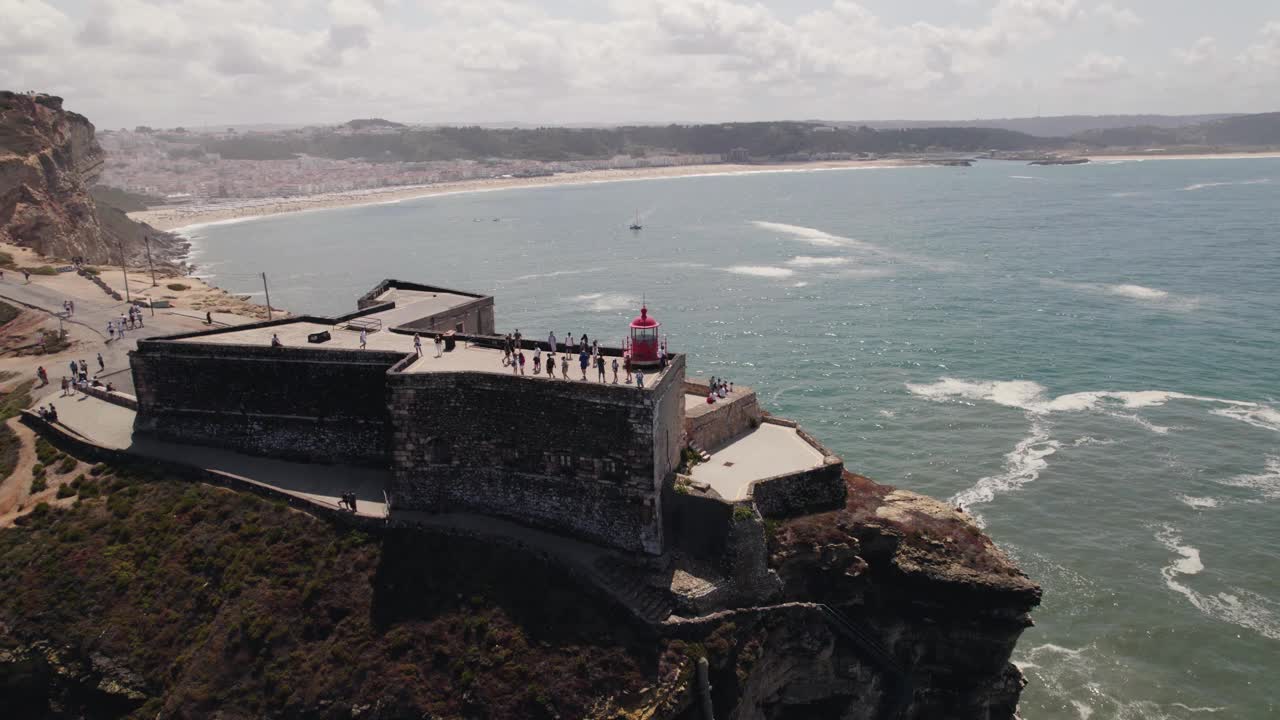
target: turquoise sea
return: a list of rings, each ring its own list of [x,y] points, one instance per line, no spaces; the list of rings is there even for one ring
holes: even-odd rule
[[[643,297],[692,369],[756,387],[768,409],[800,421],[855,469],[879,480],[964,504],[1045,589],[1045,600],[1014,656],[1029,678],[1021,713],[1029,720],[1104,718],[1275,718],[1280,714],[1280,269],[1280,159],[1122,161],[1056,168],[984,161],[973,167],[758,173],[473,193],[192,228],[195,261],[216,283],[238,292],[260,292],[259,271],[268,273],[274,303],[298,312],[333,313],[354,309],[354,298],[385,276],[494,293],[500,325],[537,338],[551,329],[619,341]],[[645,227],[638,235],[625,229],[638,209]]]

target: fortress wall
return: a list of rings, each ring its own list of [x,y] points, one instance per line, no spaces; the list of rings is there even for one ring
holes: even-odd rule
[[[386,370],[404,356],[395,352],[199,344],[143,340],[130,356],[138,403],[137,430],[168,440],[221,447],[247,453],[314,462],[333,462],[387,465],[388,415],[385,386]]]
[[[394,508],[440,512],[467,511],[502,516],[630,551],[660,554],[664,547],[660,489],[669,482],[678,458],[679,419],[667,408],[679,405],[683,363],[679,364],[649,393],[629,387],[576,382],[556,382],[485,373],[394,373],[389,376],[394,477],[390,494]],[[655,434],[676,436],[677,440],[663,458],[655,450]]]

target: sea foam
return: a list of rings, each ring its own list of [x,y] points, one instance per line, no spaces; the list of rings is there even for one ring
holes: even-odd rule
[[[725,271],[730,273],[750,276],[770,278],[785,278],[794,275],[794,270],[788,268],[769,266],[755,266],[739,265],[725,268]]]
[[[968,510],[972,505],[990,502],[999,494],[1015,490],[1038,479],[1040,472],[1048,466],[1047,458],[1061,449],[1061,443],[1050,438],[1048,427],[1038,420],[1033,422],[1030,434],[1016,444],[1015,448],[1005,455],[1003,472],[980,479],[971,487],[953,496],[950,502]],[[985,519],[969,510],[975,521],[981,527],[985,527]]]
[[[1198,610],[1209,617],[1249,629],[1269,639],[1280,640],[1280,619],[1277,614],[1280,604],[1256,593],[1239,588],[1229,588],[1230,592],[1202,593],[1192,588],[1186,579],[1200,574],[1206,569],[1198,549],[1184,543],[1179,531],[1165,524],[1156,534],[1155,540],[1178,556],[1172,562],[1161,569],[1161,576],[1169,589],[1183,596]]]
[[[835,266],[849,263],[850,259],[846,257],[834,256],[822,256],[818,257],[810,256],[796,256],[787,261],[785,264],[796,267],[814,267]]]
[[[1091,294],[1118,297],[1136,301],[1149,305],[1180,311],[1189,311],[1198,308],[1202,304],[1202,299],[1194,296],[1178,295],[1162,289],[1129,283],[1110,284],[1067,281],[1055,278],[1045,278],[1040,281],[1045,286],[1062,288]]]

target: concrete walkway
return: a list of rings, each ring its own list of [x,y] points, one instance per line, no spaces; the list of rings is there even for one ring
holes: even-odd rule
[[[384,490],[390,482],[390,471],[346,466],[299,463],[247,455],[220,449],[162,441],[133,434],[134,411],[96,398],[79,394],[64,398],[59,390],[37,401],[38,406],[54,405],[59,415],[59,424],[100,446],[127,451],[138,456],[198,467],[220,473],[261,486],[273,488],[324,507],[336,508],[342,492],[356,493],[358,515],[382,518],[386,513]]]
[[[803,439],[794,428],[770,423],[763,423],[758,427],[710,453],[710,460],[693,467],[690,476],[694,481],[708,484],[727,501],[745,498],[749,484],[757,480],[819,467],[824,464],[824,455]]]

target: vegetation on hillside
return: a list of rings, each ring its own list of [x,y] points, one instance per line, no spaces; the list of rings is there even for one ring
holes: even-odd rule
[[[18,414],[20,410],[29,406],[32,401],[30,390],[34,384],[34,380],[26,380],[10,387],[7,391],[0,391],[0,480],[6,479],[13,473],[19,457],[20,441],[12,429],[5,422]],[[12,372],[0,373],[0,383],[8,384],[16,377]],[[6,304],[0,303],[0,312],[13,307]]]
[[[405,128],[395,132],[353,134],[328,130],[238,136],[205,140],[203,149],[227,159],[286,159],[302,154],[327,158],[408,161],[509,158],[551,161],[610,157],[622,154],[641,156],[657,152],[692,154],[723,154],[737,148],[745,148],[752,157],[775,158],[802,153],[891,153],[945,150],[968,152],[1035,149],[1052,146],[1055,141],[1006,130],[985,128],[924,128],[877,130],[868,127],[830,128],[799,122],[762,122],[706,125],[680,125],[574,129],[570,128],[497,129],[474,127]]]
[[[574,582],[554,569],[513,551],[463,540],[400,531],[377,538],[337,527],[280,504],[203,485],[157,479],[97,468],[98,475],[77,478],[80,501],[65,511],[41,505],[16,528],[0,532],[0,677],[11,718],[47,715],[50,701],[63,703],[68,717],[209,717],[404,717],[575,718],[598,714],[611,699],[652,684],[659,671],[661,643],[634,631],[625,619],[591,601]],[[86,667],[76,687],[64,687],[70,680],[3,662],[34,647],[55,647],[63,666]]]

